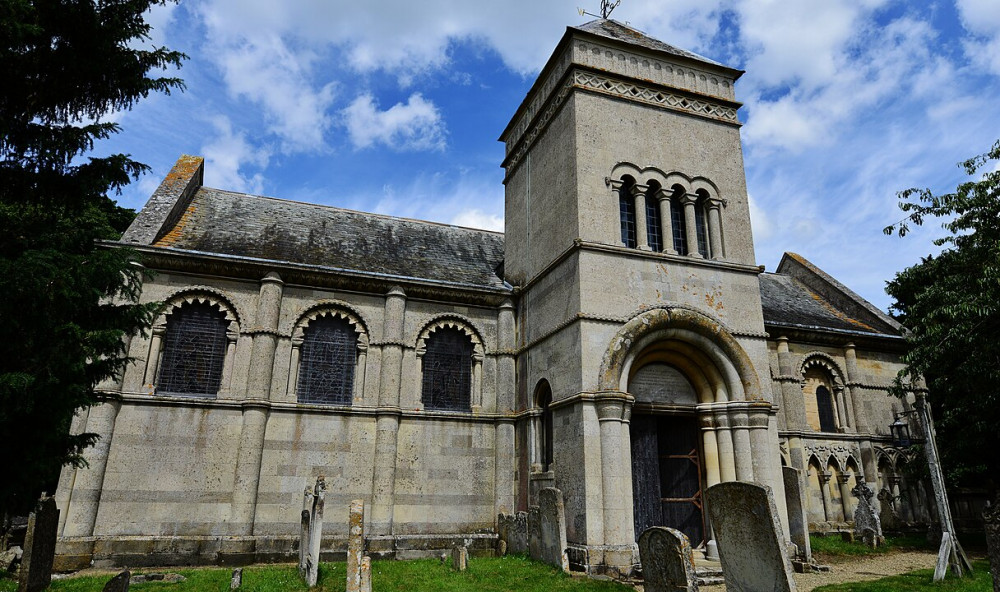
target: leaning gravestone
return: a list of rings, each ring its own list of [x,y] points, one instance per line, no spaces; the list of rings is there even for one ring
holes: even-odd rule
[[[638,542],[643,579],[643,587],[646,592],[697,592],[698,588],[696,577],[693,553],[687,536],[672,528],[654,526],[643,532]]]
[[[347,583],[346,588],[347,592],[360,592],[362,585],[362,564],[364,553],[364,501],[360,499],[351,501],[349,512],[349,524],[347,562]]]
[[[19,576],[18,592],[40,592],[50,585],[56,543],[59,512],[53,497],[43,495],[29,516]]]
[[[131,579],[131,575],[129,570],[124,570],[107,582],[103,588],[103,592],[128,592]]]
[[[527,512],[522,511],[514,514],[500,514],[498,518],[498,528],[500,540],[506,543],[506,553],[519,554],[528,553],[528,517]]]
[[[874,496],[874,492],[865,482],[861,481],[850,491],[858,500],[858,505],[854,513],[854,531],[856,538],[862,538],[872,549],[883,541],[883,536],[880,519],[873,506],[871,501]],[[874,534],[869,536],[871,543],[864,539],[865,530],[871,530]]]
[[[725,482],[710,487],[706,492],[710,518],[718,545],[722,567],[728,592],[793,592],[797,590],[792,573],[792,568],[770,488],[756,484],[739,482]]]
[[[804,495],[801,486],[800,471],[792,467],[782,467],[783,480],[788,514],[790,540],[797,546],[800,561],[810,564],[812,560]]]
[[[883,487],[878,494],[877,497],[880,503],[879,519],[884,531],[896,531],[903,528],[904,524],[895,507],[897,498],[893,496],[889,488]]]
[[[998,492],[996,499],[983,510],[983,517],[986,534],[987,548],[990,565],[990,571],[992,576],[994,592],[1000,592],[1000,492]]]
[[[360,592],[372,592],[371,569],[371,558],[367,555],[362,558],[360,569]]]
[[[452,563],[452,569],[456,571],[466,571],[468,560],[468,549],[464,546],[457,546],[452,549],[451,555]]]
[[[303,508],[301,516],[299,573],[309,587],[315,586],[318,579],[318,569],[322,536],[324,507],[325,503],[325,477],[319,476],[312,491],[307,487],[304,493]]]
[[[237,568],[232,571],[230,586],[230,590],[233,591],[240,589],[242,585],[243,568]]]
[[[565,572],[569,572],[568,556],[566,552],[567,546],[564,503],[562,493],[558,488],[545,488],[539,491],[538,522],[539,544],[539,554],[537,558],[546,563],[557,566]]]

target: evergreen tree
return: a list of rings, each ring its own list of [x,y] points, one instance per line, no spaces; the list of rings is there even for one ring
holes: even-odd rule
[[[117,239],[135,213],[121,208],[109,197],[148,168],[123,154],[86,159],[95,142],[120,131],[116,123],[104,120],[109,114],[128,109],[150,93],[182,88],[181,79],[157,75],[164,68],[179,67],[185,55],[165,48],[140,48],[151,30],[143,16],[155,0],[0,0],[0,215],[0,431],[4,453],[0,454],[0,515],[26,511],[44,486],[51,488],[63,464],[82,464],[82,451],[97,440],[95,434],[69,434],[73,415],[102,401],[107,395],[94,391],[100,381],[113,377],[127,363],[124,336],[145,330],[151,321],[152,306],[136,304],[142,276],[132,251],[101,246],[99,241]]]
[[[921,262],[898,273],[887,287],[897,318],[910,330],[906,337],[910,349],[904,357],[907,366],[897,379],[896,394],[901,394],[915,377],[925,377],[929,391],[928,399],[934,412],[943,465],[952,484],[998,486],[990,482],[1000,469],[1000,459],[994,453],[1000,444],[1000,166],[1000,140],[988,152],[960,164],[971,178],[980,172],[981,178],[960,184],[953,193],[934,195],[931,191],[912,189],[899,193],[901,209],[909,215],[901,222],[884,230],[888,234],[906,235],[910,224],[920,225],[928,218],[942,218],[949,235],[934,241],[945,248],[939,255],[924,257]]]

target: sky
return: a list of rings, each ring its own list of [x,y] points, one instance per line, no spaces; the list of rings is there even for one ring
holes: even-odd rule
[[[205,157],[205,184],[216,188],[494,230],[503,230],[503,146],[497,139],[566,29],[593,19],[577,11],[599,12],[599,0],[471,1],[190,0],[156,7],[146,17],[154,27],[148,43],[182,51],[190,57],[176,74],[185,80],[186,91],[151,96],[129,112],[112,114],[124,131],[97,146],[97,153],[125,152],[153,169],[119,195],[119,204],[139,210],[181,153]],[[741,107],[742,138],[757,262],[773,272],[785,250],[799,253],[883,310],[892,304],[883,287],[894,274],[939,249],[932,242],[946,232],[932,220],[904,238],[884,236],[882,228],[903,218],[895,193],[913,186],[945,193],[967,178],[956,163],[987,151],[1000,134],[1000,0],[624,0],[611,17],[663,41],[746,71],[735,87]]]

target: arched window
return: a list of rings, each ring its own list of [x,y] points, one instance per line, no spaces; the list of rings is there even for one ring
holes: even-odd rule
[[[824,385],[820,385],[816,389],[815,393],[819,419],[820,431],[825,432],[836,432],[837,430],[832,399],[830,390]]]
[[[187,396],[214,397],[220,388],[227,347],[227,324],[226,316],[217,305],[205,302],[190,302],[182,305],[169,314],[167,318],[162,357],[156,389],[162,393]]]
[[[655,181],[650,183],[645,196],[646,220],[648,245],[654,253],[663,251],[663,241],[661,224],[659,212],[659,201],[657,197],[661,188]]]
[[[681,255],[687,255],[687,236],[683,206],[682,201],[685,195],[685,191],[683,187],[675,184],[670,200],[670,212],[673,237],[672,236],[674,250]]]
[[[424,408],[430,410],[471,411],[471,383],[473,346],[469,337],[459,329],[451,327],[444,327],[433,332],[426,340],[426,350],[423,356],[422,401]]]
[[[539,443],[540,447],[538,457],[542,471],[547,471],[551,470],[553,461],[553,416],[551,408],[552,396],[551,389],[546,381],[542,381],[538,388],[538,392],[536,398],[536,404],[541,409],[540,424],[540,432]]]
[[[632,195],[632,190],[634,186],[633,178],[625,176],[618,191],[619,197],[620,220],[621,230],[621,240],[625,247],[632,248],[637,248],[636,227],[636,219],[635,204]]]
[[[344,317],[327,315],[315,319],[304,329],[296,393],[298,401],[304,403],[349,405],[352,399],[355,367],[357,358],[357,333],[348,321]]]
[[[706,210],[708,195],[703,190],[699,190],[698,194],[698,198],[695,205],[695,217],[698,251],[705,259],[709,258],[709,249]]]

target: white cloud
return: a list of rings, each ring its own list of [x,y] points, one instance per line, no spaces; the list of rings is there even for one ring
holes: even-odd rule
[[[477,208],[473,208],[460,211],[452,218],[450,223],[455,225],[494,231],[504,231],[504,218],[500,215],[486,213]]]
[[[251,167],[262,169],[266,167],[270,159],[269,150],[252,146],[244,132],[234,132],[230,120],[224,116],[216,116],[210,120],[218,135],[211,142],[201,147],[201,154],[206,158],[205,173],[205,185],[240,192],[258,194],[263,193],[264,177],[260,171],[251,174],[246,171]]]
[[[364,94],[356,98],[342,113],[351,141],[356,148],[361,149],[381,144],[394,150],[444,150],[446,131],[439,111],[433,102],[426,100],[419,92],[410,96],[406,103],[398,103],[384,111],[380,111],[372,95]]]

